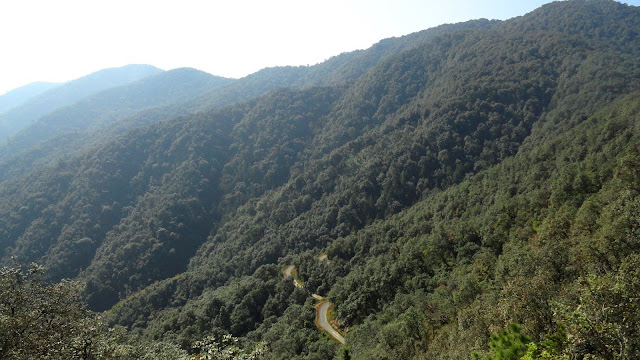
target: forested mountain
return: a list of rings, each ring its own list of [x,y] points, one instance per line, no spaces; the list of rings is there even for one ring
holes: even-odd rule
[[[77,101],[96,92],[112,87],[123,85],[163,71],[150,65],[128,65],[123,67],[102,70],[53,88],[10,110],[0,115],[0,144],[20,130],[26,127],[39,118],[59,108],[72,104]]]
[[[313,66],[285,67],[267,68],[250,75],[228,86],[217,89],[190,102],[190,107],[195,110],[205,111],[256,97],[264,94],[270,90],[282,87],[295,88],[306,88],[316,86],[338,86],[355,81],[360,76],[368,71],[379,62],[392,55],[421,45],[437,36],[454,31],[487,28],[497,23],[485,20],[476,20],[463,23],[443,25],[397,38],[392,38],[383,40],[368,49],[345,53],[335,56],[322,63]]]
[[[49,161],[57,155],[64,159],[64,152],[74,154],[74,150],[81,150],[85,147],[79,145],[97,143],[101,133],[109,132],[115,123],[149,108],[160,106],[168,107],[191,99],[205,92],[233,81],[234,80],[218,77],[193,69],[184,68],[171,70],[147,77],[129,84],[108,89],[82,99],[71,105],[59,109],[42,117],[12,137],[5,146],[0,147],[0,167],[4,167],[4,176],[0,176],[0,181],[13,174],[11,167],[29,168],[29,165],[35,161],[44,162]],[[39,147],[30,153],[17,159],[9,158],[50,139],[55,139],[54,141]],[[39,154],[46,156],[42,158],[35,157]]]
[[[361,50],[336,56],[325,62],[311,67],[285,67],[267,68],[233,82],[219,83],[211,90],[193,98],[187,96],[197,89],[189,90],[174,99],[168,99],[171,104],[152,107],[139,111],[126,110],[127,103],[116,110],[103,108],[108,105],[121,106],[111,95],[123,90],[135,95],[135,86],[127,90],[124,86],[119,90],[108,91],[45,117],[35,124],[14,137],[7,146],[0,148],[0,182],[20,175],[36,167],[44,166],[61,159],[65,160],[77,155],[91,146],[102,144],[115,136],[134,128],[188,113],[208,111],[262,95],[271,90],[282,87],[297,88],[305,88],[321,85],[340,85],[353,81],[381,60],[395,53],[411,48],[416,47],[434,37],[449,32],[467,29],[479,29],[488,27],[496,23],[484,20],[478,20],[457,24],[444,25],[397,38],[385,39],[366,50]],[[87,120],[93,125],[86,132],[78,132],[78,117]],[[109,122],[97,121],[105,117],[114,120]],[[72,121],[60,120],[70,116]],[[152,81],[138,85],[148,86]],[[157,76],[155,81],[160,81],[163,77]],[[96,121],[103,126],[95,126]],[[174,88],[173,94],[179,94]],[[38,141],[38,146],[32,146]]]
[[[35,82],[10,91],[0,96],[0,114],[8,110],[24,103],[36,96],[61,84],[58,83],[45,82]]]
[[[133,348],[142,344],[169,346],[174,351],[197,352],[206,349],[201,339],[220,345],[224,333],[241,339],[239,345],[252,350],[254,342],[266,342],[263,359],[466,359],[472,356],[489,359],[637,358],[640,354],[639,285],[640,245],[640,43],[640,9],[610,0],[553,2],[527,15],[502,22],[480,21],[445,27],[379,43],[368,51],[340,55],[314,67],[264,69],[252,78],[280,79],[276,89],[250,100],[269,88],[268,81],[260,91],[239,80],[198,98],[202,111],[135,128],[77,156],[0,183],[0,254],[3,262],[40,262],[49,281],[73,278],[86,284],[81,293],[91,309],[105,312],[119,343]],[[315,328],[313,294],[323,294],[331,301],[347,342],[343,347]],[[282,268],[295,264],[302,288],[283,278]],[[317,260],[319,253],[327,253],[329,262]]]

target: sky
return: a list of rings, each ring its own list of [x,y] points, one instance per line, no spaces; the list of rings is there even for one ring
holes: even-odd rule
[[[152,0],[16,0],[0,2],[0,94],[34,81],[68,81],[105,68],[136,64],[150,64],[166,70],[181,67],[192,67],[219,76],[240,78],[266,67],[292,65],[312,65],[344,52],[367,48],[382,39],[407,34],[443,24],[482,18],[502,20],[525,14],[550,1],[546,0],[249,0]],[[640,0],[622,1],[638,7]]]

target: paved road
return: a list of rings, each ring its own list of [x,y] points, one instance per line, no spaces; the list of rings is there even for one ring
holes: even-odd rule
[[[292,275],[292,271],[296,268],[292,265],[290,265],[284,269],[283,272],[285,278],[287,278],[291,276]]]
[[[331,304],[328,302],[322,302],[315,308],[317,309],[316,314],[316,323],[325,331],[337,341],[344,345],[345,340],[329,323],[327,317],[327,312]]]
[[[345,344],[345,340],[341,334],[332,327],[328,321],[327,316],[327,312],[331,305],[331,303],[326,301],[319,303],[316,307],[316,324],[322,329],[328,333],[334,339],[342,344]],[[284,279],[291,277],[296,268],[292,265],[288,265],[283,271]],[[304,286],[294,277],[293,282],[296,287],[302,288]],[[318,300],[322,300],[322,296],[316,294],[312,294],[312,298],[313,297]],[[324,257],[319,257],[320,260],[328,261],[325,254]]]
[[[295,269],[296,268],[292,265],[289,265],[288,267],[283,270],[284,277],[287,278],[288,278],[293,275],[292,273]],[[298,280],[294,277],[293,281],[294,285],[295,286],[301,288],[303,287],[303,284]]]

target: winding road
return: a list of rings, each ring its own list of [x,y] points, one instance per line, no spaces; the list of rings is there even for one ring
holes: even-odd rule
[[[295,270],[295,266],[293,265],[288,265],[283,271],[283,272],[285,279],[291,276],[293,271]]]
[[[283,270],[283,272],[285,279],[291,277],[295,268],[293,265],[289,265],[288,267]],[[296,280],[295,275],[293,280],[294,286],[301,288],[303,287],[303,285],[297,278]]]
[[[342,344],[345,344],[345,339],[337,330],[332,327],[327,318],[327,313],[332,304],[327,301],[323,301],[316,305],[316,319],[315,321],[316,325],[326,332],[335,340]],[[294,275],[295,268],[293,265],[289,265],[282,271],[285,279]],[[294,277],[294,285],[301,288],[303,287],[302,283]],[[322,296],[316,294],[312,294],[312,297],[318,300],[323,300]],[[322,254],[319,258],[322,261],[328,261],[327,256]]]
[[[333,338],[341,344],[345,344],[345,340],[343,336],[330,325],[327,318],[327,313],[330,307],[331,307],[331,303],[324,301],[316,306],[316,324],[329,334]]]

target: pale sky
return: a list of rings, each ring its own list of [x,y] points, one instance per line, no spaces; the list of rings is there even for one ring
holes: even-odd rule
[[[367,48],[381,39],[410,33],[443,24],[480,18],[505,19],[524,14],[551,0],[321,0],[178,0],[174,1],[152,0],[1,0],[0,8],[0,94],[34,81],[67,81],[104,68],[135,64],[150,64],[167,70],[179,67],[193,67],[215,75],[238,78],[269,66],[312,65],[344,52]],[[628,4],[639,6],[640,0],[629,0]]]

